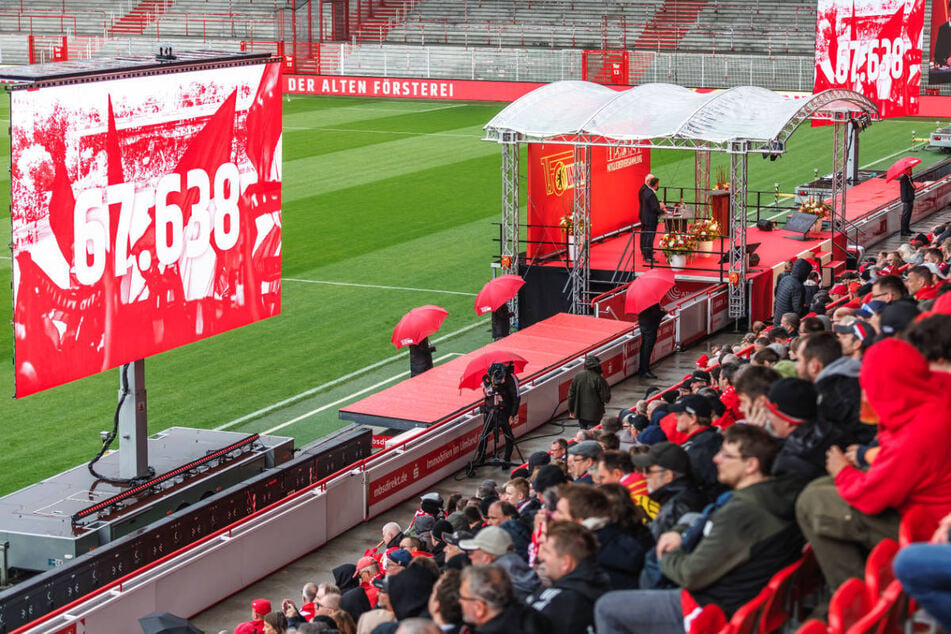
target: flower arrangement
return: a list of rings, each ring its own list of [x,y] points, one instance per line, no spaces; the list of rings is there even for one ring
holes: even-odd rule
[[[566,214],[560,218],[559,222],[559,226],[566,231],[567,235],[572,235],[576,234],[574,222],[572,214]],[[583,225],[578,228],[583,230]]]
[[[817,216],[820,220],[830,216],[832,211],[831,206],[820,200],[811,197],[799,205],[798,212],[807,213]]]
[[[684,255],[695,250],[696,244],[696,239],[693,235],[677,232],[664,234],[659,241],[659,247],[668,258],[674,255]]]
[[[723,167],[718,167],[716,174],[716,181],[712,188],[713,191],[729,191],[730,186],[729,182],[726,177],[726,173]]]
[[[695,240],[700,242],[711,241],[719,237],[722,230],[719,223],[714,218],[701,218],[694,221],[690,228],[690,234]]]

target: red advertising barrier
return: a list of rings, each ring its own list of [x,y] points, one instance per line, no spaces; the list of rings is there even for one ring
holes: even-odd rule
[[[562,219],[571,217],[574,201],[574,189],[578,176],[572,146],[559,144],[529,144],[528,149],[528,201],[527,254],[529,258],[543,256],[565,247],[566,231],[562,226]],[[597,237],[635,223],[638,217],[637,193],[650,167],[650,150],[641,148],[593,146],[591,150],[591,181],[590,236]]]
[[[279,63],[263,64],[88,82],[78,92],[73,84],[11,92],[12,183],[12,231],[16,394],[17,398],[272,316],[280,313],[281,188],[280,175],[281,100]]]
[[[544,84],[540,83],[480,81],[445,79],[396,78],[356,76],[284,75],[283,91],[288,94],[302,94],[352,96],[387,98],[405,98],[478,101],[513,101]]]
[[[880,0],[876,2],[858,3],[851,0],[818,0],[814,93],[832,88],[847,88],[863,94],[878,104],[883,118],[918,114],[922,69],[922,38],[924,22],[924,0]]]

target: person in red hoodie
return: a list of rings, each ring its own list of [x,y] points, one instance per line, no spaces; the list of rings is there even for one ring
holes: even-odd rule
[[[859,380],[868,403],[879,417],[880,454],[866,472],[850,464],[838,446],[827,451],[827,470],[830,475],[813,481],[802,493],[796,503],[796,516],[804,535],[813,548],[829,587],[833,590],[850,577],[863,577],[867,553],[884,538],[897,539],[901,516],[912,508],[921,507],[937,522],[951,511],[951,471],[947,467],[951,446],[951,374],[931,371],[924,357],[908,342],[890,337],[873,345],[865,355]]]

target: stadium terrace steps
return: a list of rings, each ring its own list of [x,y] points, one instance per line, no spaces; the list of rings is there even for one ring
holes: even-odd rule
[[[407,0],[403,2],[390,4],[382,3],[372,10],[371,14],[359,24],[354,35],[357,42],[384,42],[390,29],[404,21],[409,14],[414,8],[415,0]]]
[[[698,17],[707,4],[707,0],[667,0],[659,7],[634,43],[634,49],[676,49],[688,30],[696,25]]]
[[[168,10],[175,0],[142,0],[139,4],[132,8],[129,12],[113,22],[108,30],[109,34],[142,34],[149,25],[157,19],[158,15]]]

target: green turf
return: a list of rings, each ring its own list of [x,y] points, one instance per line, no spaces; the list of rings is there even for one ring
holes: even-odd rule
[[[442,305],[451,312],[439,335],[458,334],[438,342],[437,358],[451,358],[489,342],[488,319],[475,317],[472,297],[491,275],[490,263],[497,250],[500,186],[499,146],[481,141],[481,128],[503,104],[296,97],[285,103],[283,246],[283,303],[281,316],[153,357],[146,362],[150,431],[178,425],[265,432],[300,417],[279,431],[304,443],[340,426],[336,409],[361,390],[373,391],[399,380],[409,364],[388,342],[394,325],[404,311],[427,302]],[[112,370],[22,399],[0,400],[0,423],[6,442],[0,461],[0,495],[86,461],[98,448],[98,431],[111,427],[119,373]],[[787,156],[775,162],[750,157],[750,188],[771,191],[776,181],[787,191],[812,177],[813,170],[831,171],[831,129],[803,127],[791,140]],[[916,121],[878,123],[862,136],[862,163],[907,149],[914,129],[926,134],[932,124]],[[667,185],[693,187],[693,155],[687,152],[654,151],[652,166]],[[10,307],[10,261],[0,260],[0,303]],[[12,328],[0,328],[0,354],[12,359]],[[0,394],[13,395],[13,367],[0,371]],[[0,199],[9,201],[9,174],[0,169]],[[2,144],[0,168],[9,164],[8,143]],[[9,221],[0,223],[0,239],[9,242]],[[352,373],[353,377],[320,390],[325,385]],[[2,104],[0,118],[8,118],[8,106]],[[922,159],[938,158],[936,154],[920,152]]]

